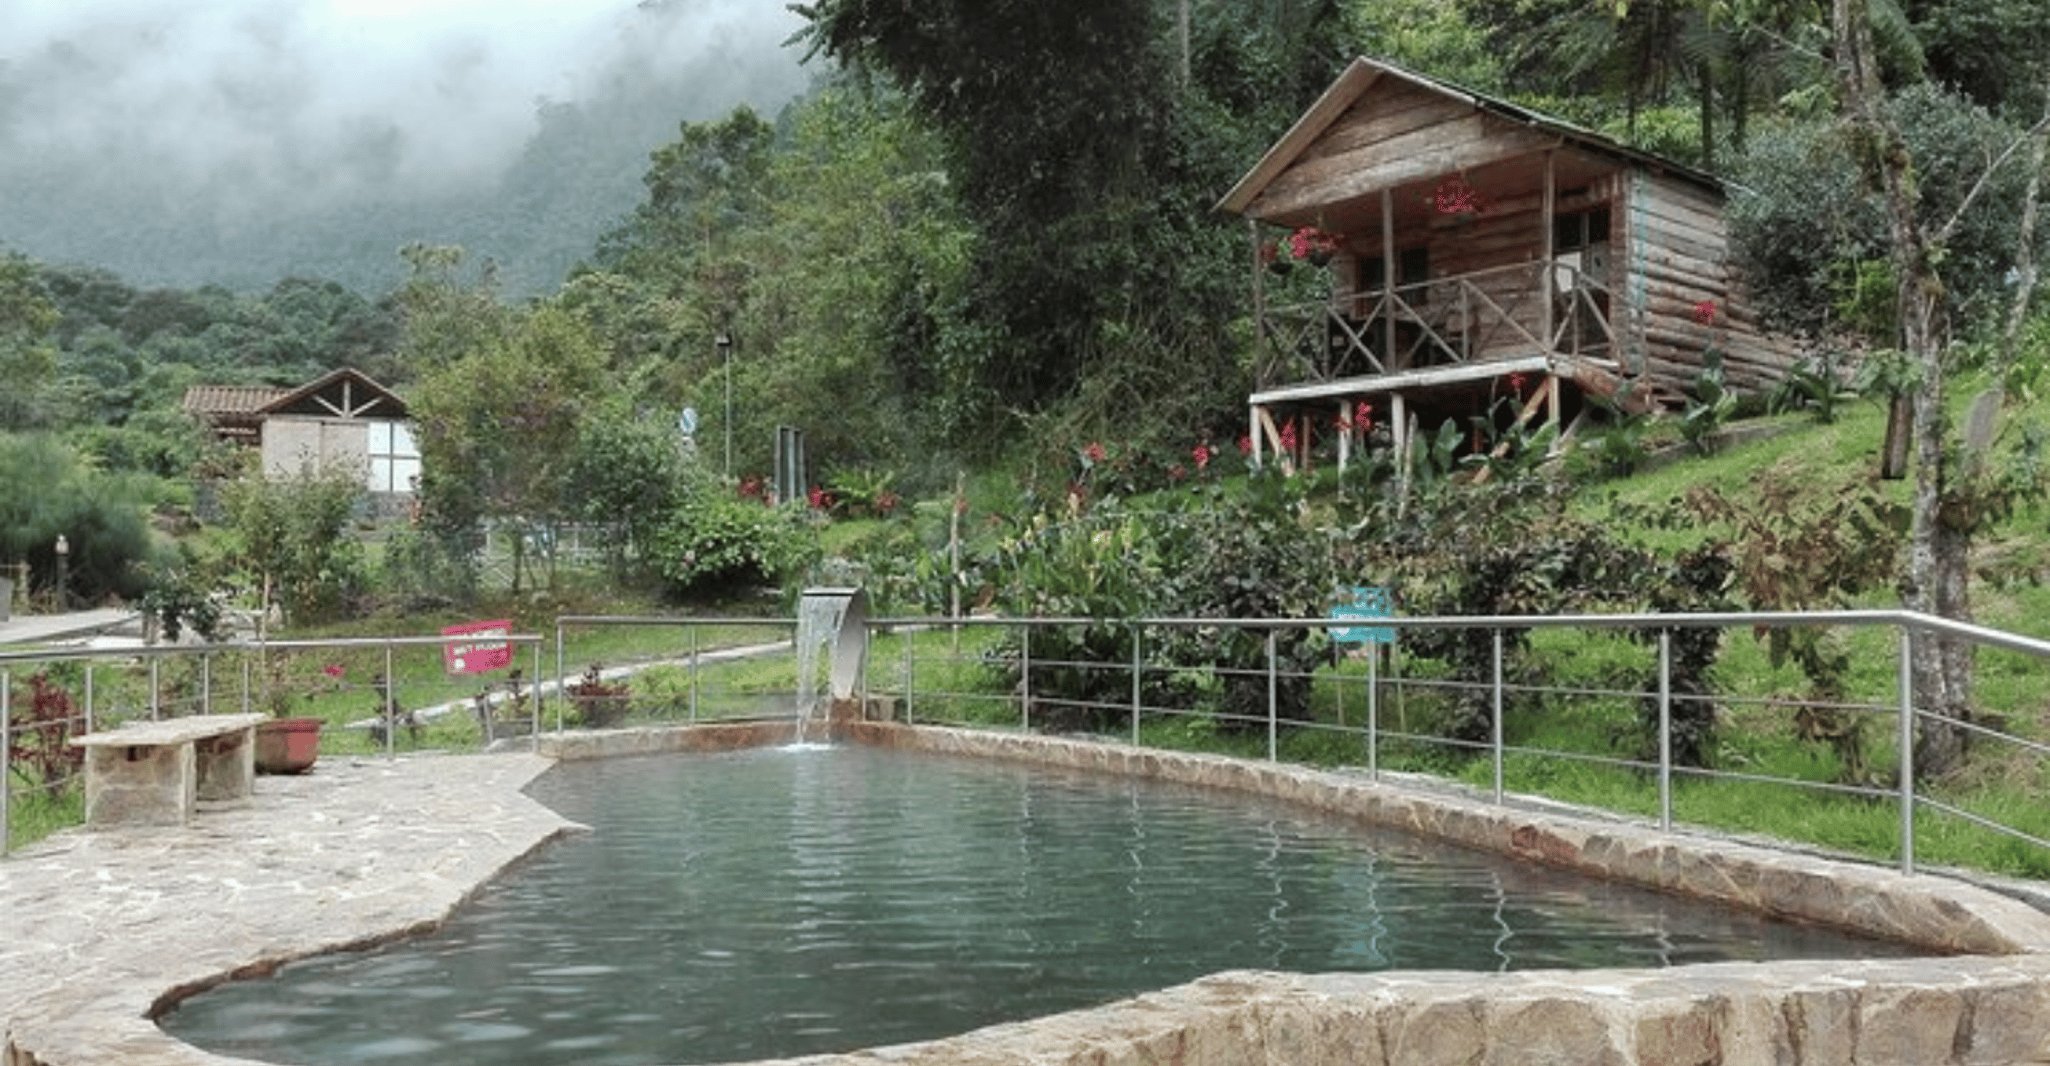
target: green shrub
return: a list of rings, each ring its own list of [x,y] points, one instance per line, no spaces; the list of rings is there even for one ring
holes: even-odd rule
[[[145,514],[161,483],[141,474],[108,474],[94,469],[54,436],[0,434],[0,484],[11,488],[0,495],[0,561],[27,561],[33,587],[46,594],[53,592],[57,572],[55,544],[61,534],[67,542],[69,591],[72,602],[95,602],[111,595],[134,599],[148,584],[138,565],[149,557],[151,542]]]
[[[651,554],[654,566],[670,594],[680,597],[725,596],[767,586],[780,587],[801,574],[816,555],[815,543],[802,524],[803,516],[795,510],[770,508],[756,502],[732,496],[709,484],[697,489],[673,510],[653,534]]]

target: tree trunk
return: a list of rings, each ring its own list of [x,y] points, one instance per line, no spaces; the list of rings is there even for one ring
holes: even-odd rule
[[[1880,89],[1866,0],[1835,0],[1833,14],[1837,69],[1844,104],[1860,159],[1883,193],[1891,228],[1903,350],[1920,368],[1920,379],[1913,395],[1916,475],[1908,573],[1902,592],[1906,608],[1961,621],[1969,621],[1968,562],[1971,535],[1968,517],[1955,513],[1956,501],[1946,471],[1945,385],[1941,357],[1945,341],[1944,288],[1918,217],[1911,156],[1899,130],[1879,113]],[[1928,635],[1916,635],[1912,657],[1916,707],[1935,718],[1924,720],[1917,746],[1917,771],[1935,777],[1955,769],[1963,754],[1964,730],[1943,720],[1968,719],[1972,660],[1970,646]]]

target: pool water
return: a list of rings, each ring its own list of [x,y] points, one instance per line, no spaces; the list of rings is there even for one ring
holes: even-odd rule
[[[231,983],[188,1000],[161,1021],[172,1034],[217,1052],[303,1064],[690,1064],[794,1056],[921,1040],[1105,1002],[1231,968],[1331,971],[1641,967],[1726,960],[1910,955],[1914,950],[1533,867],[1246,796],[980,760],[956,760],[861,747],[806,746],[705,755],[596,760],[558,765],[530,788],[540,800],[597,831],[566,838],[484,888],[432,936],[288,965],[273,979]]]

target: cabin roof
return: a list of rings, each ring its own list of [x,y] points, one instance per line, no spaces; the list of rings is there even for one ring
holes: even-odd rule
[[[188,388],[181,403],[183,409],[225,435],[254,437],[255,430],[267,417],[279,414],[307,414],[329,417],[403,419],[409,412],[403,400],[361,371],[344,367],[297,387],[265,385],[195,385]]]
[[[1658,172],[1674,176],[1721,196],[1724,185],[1713,175],[1667,158],[1627,146],[1596,132],[1516,104],[1384,61],[1363,56],[1355,59],[1330,86],[1216,206],[1221,211],[1246,215],[1263,190],[1302,156],[1356,102],[1383,78],[1395,78],[1456,102],[1545,135],[1554,136],[1581,149],[1622,160]]]
[[[360,371],[344,366],[296,388],[287,390],[261,407],[262,414],[310,414],[328,417],[399,419],[407,417],[407,405],[392,391]]]

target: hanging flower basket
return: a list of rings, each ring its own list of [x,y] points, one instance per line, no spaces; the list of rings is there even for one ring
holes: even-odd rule
[[[1340,235],[1323,231],[1315,227],[1301,227],[1275,244],[1271,264],[1304,262],[1318,269],[1327,266],[1343,243],[1343,239]],[[1284,268],[1276,273],[1287,272]]]

